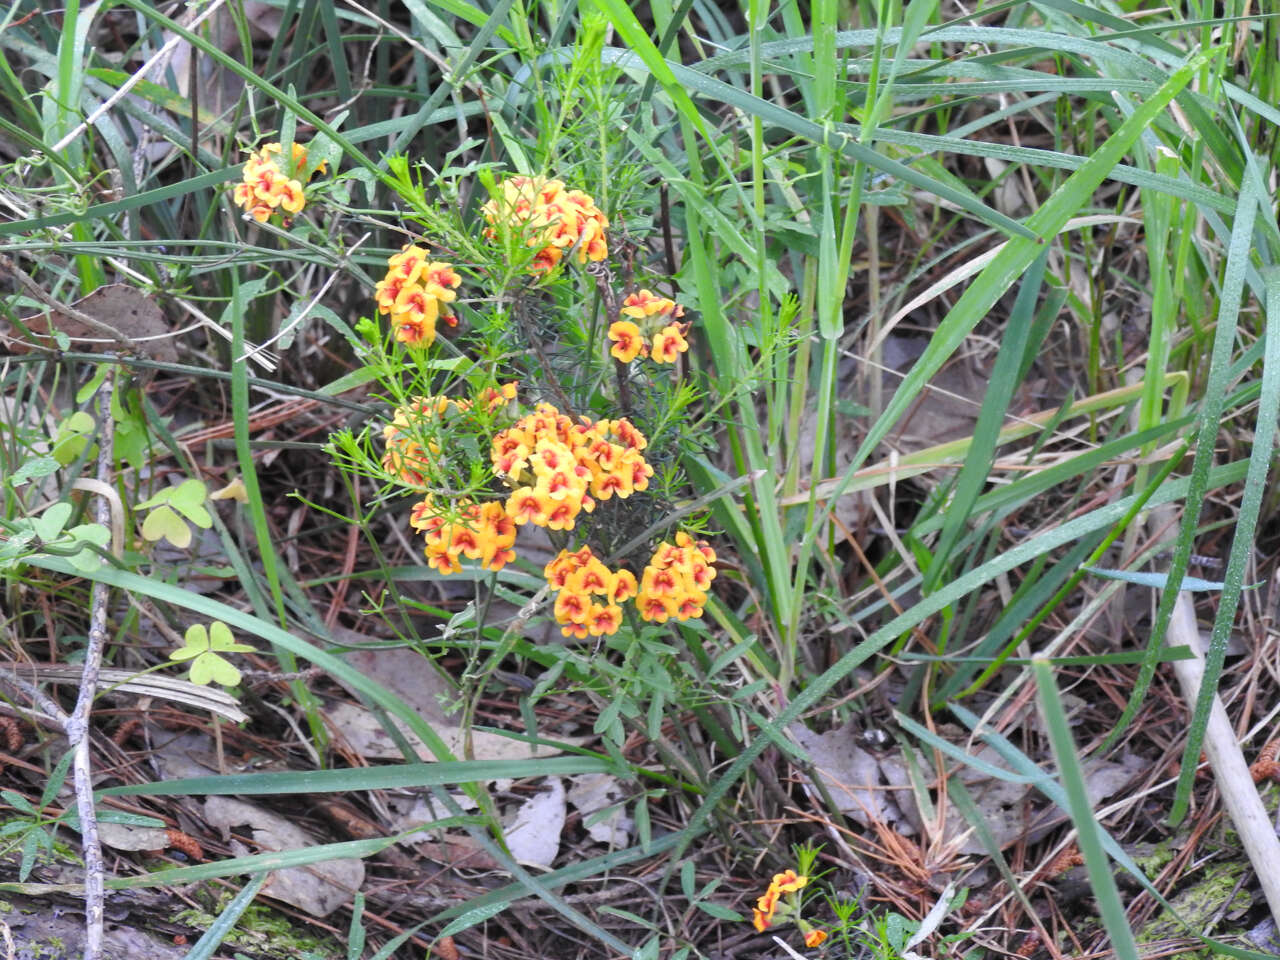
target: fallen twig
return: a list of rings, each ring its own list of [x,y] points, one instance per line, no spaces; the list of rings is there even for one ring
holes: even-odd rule
[[[1215,695],[1204,742],[1205,753],[1224,804],[1257,877],[1274,919],[1280,923],[1280,873],[1275,868],[1280,862],[1280,842],[1259,794],[1222,701]],[[1204,663],[1193,605],[1189,593],[1179,592],[1167,635],[1169,648],[1186,647],[1193,652],[1194,658],[1173,661],[1173,667],[1189,709],[1197,702],[1204,670]]]
[[[74,710],[67,720],[65,728],[70,748],[73,752],[73,775],[85,867],[86,934],[84,960],[100,960],[103,947],[105,900],[105,872],[94,806],[88,718],[97,692],[98,675],[106,639],[108,588],[102,581],[95,581],[92,588],[89,632],[84,658],[81,686]],[[113,377],[109,371],[99,390],[99,453],[97,469],[98,480],[105,484],[109,480],[113,457],[113,440],[114,426],[111,413]],[[94,519],[108,529],[111,523],[111,503],[107,497],[98,495]]]

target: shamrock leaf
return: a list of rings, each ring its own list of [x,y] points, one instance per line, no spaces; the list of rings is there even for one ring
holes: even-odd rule
[[[51,475],[61,466],[55,458],[48,456],[42,456],[29,459],[25,461],[8,477],[6,482],[16,488],[28,482],[32,479],[39,479]]]
[[[65,532],[75,540],[84,543],[104,547],[110,542],[111,534],[108,529],[98,524],[82,524],[69,529]],[[87,573],[92,573],[102,564],[102,557],[92,549],[85,548],[78,553],[68,558],[69,562],[78,569]]]
[[[164,538],[180,549],[185,549],[190,545],[192,538],[190,527],[176,512],[167,505],[160,505],[151,512],[143,523],[142,532],[144,539],[154,542]]]
[[[148,509],[152,510],[143,525],[142,532],[145,539],[154,542],[164,538],[180,549],[185,549],[191,544],[192,536],[186,520],[206,529],[212,526],[212,518],[203,504],[208,492],[204,483],[196,479],[188,479],[177,486],[164,488],[148,499],[136,505],[136,509]]]
[[[188,479],[172,490],[169,502],[173,509],[180,513],[193,523],[206,530],[212,526],[212,520],[203,503],[207,495],[207,490],[203,482],[196,479]]]
[[[189,678],[194,683],[203,685],[213,681],[224,686],[234,686],[240,682],[241,672],[220,653],[252,652],[254,647],[244,644],[236,643],[229,627],[220,621],[213,621],[207,630],[203,624],[192,624],[185,633],[185,645],[171,652],[170,660],[176,662],[191,660]]]

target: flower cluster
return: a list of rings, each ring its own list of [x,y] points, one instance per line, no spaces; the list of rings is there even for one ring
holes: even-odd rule
[[[655,362],[673,363],[680,353],[687,351],[689,346],[685,336],[689,325],[673,322],[684,315],[684,308],[668,298],[659,297],[645,288],[624,298],[620,313],[632,319],[614,321],[609,327],[608,336],[612,342],[611,355],[624,364],[640,356],[651,356]]]
[[[579,190],[566,190],[563,182],[542,177],[513,176],[503,180],[499,187],[500,194],[483,205],[482,213],[490,226],[484,233],[491,240],[497,236],[495,225],[500,224],[525,234],[528,247],[538,248],[530,268],[532,273],[545,273],[555,268],[567,253],[574,253],[579,264],[603,260],[607,255],[606,230],[609,222],[589,195]]]
[[[653,469],[641,454],[647,440],[628,420],[574,420],[548,404],[539,404],[535,411],[493,437],[491,455],[494,471],[515,487],[506,504],[507,513],[518,524],[530,523],[554,530],[572,530],[579,512],[592,512],[596,503],[617,495],[621,500],[647,488]]]
[[[243,169],[243,181],[234,188],[233,200],[258,222],[265,222],[279,210],[290,216],[299,213],[305,205],[304,185],[297,177],[307,165],[307,149],[296,142],[292,145],[290,171],[282,170],[279,158],[283,148],[279,142],[264,144],[259,152],[252,152]],[[321,163],[319,169],[323,171],[325,164]]]
[[[390,314],[392,329],[397,340],[410,346],[427,347],[435,340],[437,319],[454,326],[457,321],[446,306],[456,299],[456,289],[462,280],[449,263],[430,261],[427,249],[409,243],[398,253],[389,258],[387,274],[376,284],[375,297],[380,314]]]
[[[590,636],[606,636],[614,634],[621,626],[622,618],[621,604],[635,595],[638,586],[634,574],[625,569],[610,571],[592,552],[588,545],[576,551],[563,550],[543,570],[549,586],[558,591],[554,606],[554,615],[564,635],[580,639]]]
[[[465,501],[457,505],[454,516],[450,519],[429,495],[413,507],[409,524],[416,530],[425,534],[425,552],[429,565],[443,574],[461,572],[460,556],[479,561],[482,569],[497,571],[515,558],[514,544],[517,528],[498,501],[481,504]]]
[[[706,541],[695,541],[682,530],[676,534],[674,545],[665,541],[659,544],[643,572],[636,601],[640,615],[644,620],[662,623],[673,617],[680,621],[701,617],[707,597],[706,591],[717,573],[712,565],[716,559],[715,552]]]
[[[432,431],[431,422],[446,413],[451,407],[458,408],[460,402],[446,397],[420,397],[411,399],[407,406],[396,408],[391,423],[382,428],[385,447],[381,465],[391,476],[404,485],[420,489],[427,487],[425,475],[431,461],[429,455],[439,455],[439,443],[425,435]]]
[[[478,561],[482,569],[497,571],[514,559],[517,528],[527,523],[553,530],[572,530],[580,514],[615,496],[621,500],[646,489],[655,471],[642,455],[648,440],[628,419],[571,418],[545,402],[492,437],[491,458],[495,474],[513,488],[507,499],[479,503],[466,499],[450,508],[428,493],[413,506],[409,525],[425,535],[428,563],[445,575],[460,571],[462,558]],[[593,555],[589,546],[564,551],[543,570],[551,587],[558,592],[553,612],[566,637],[611,636],[622,624],[622,603],[635,598],[641,617],[650,621],[685,620],[702,615],[716,557],[710,546],[678,531],[674,543],[660,543],[640,581],[627,569],[612,571]],[[398,409],[383,430],[384,448],[382,467],[393,480],[424,493],[429,489],[432,463],[442,455],[441,419],[480,407],[491,413],[515,401],[517,384],[509,383],[483,391],[475,401],[439,396],[414,398]]]
[[[753,910],[753,924],[758,932],[763,932],[775,924],[793,920],[804,935],[804,942],[807,947],[814,948],[820,946],[827,938],[827,933],[814,927],[800,916],[799,891],[805,887],[810,879],[806,876],[788,868],[784,873],[775,874],[765,894],[758,898],[756,906]]]

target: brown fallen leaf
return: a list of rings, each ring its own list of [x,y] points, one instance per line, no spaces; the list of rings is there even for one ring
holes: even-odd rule
[[[22,322],[36,339],[30,340],[14,325],[5,331],[12,353],[25,353],[34,345],[53,348],[52,330],[60,331],[72,340],[73,349],[96,352],[121,350],[121,341],[127,342],[134,350],[160,362],[177,363],[178,357],[163,311],[153,299],[135,287],[125,284],[112,284],[101,287],[72,304],[68,310],[54,309],[45,314],[24,318]]]

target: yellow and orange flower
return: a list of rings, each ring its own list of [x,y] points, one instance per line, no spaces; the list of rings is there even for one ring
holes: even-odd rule
[[[813,928],[808,931],[805,935],[804,940],[805,945],[810,948],[815,948],[820,946],[828,938],[828,934],[821,929]]]
[[[674,363],[680,354],[689,350],[689,345],[683,334],[682,326],[678,324],[671,324],[664,327],[653,337],[651,351],[652,358],[655,362],[664,363]]]
[[[635,576],[628,570],[610,571],[592,552],[588,545],[576,551],[562,550],[543,570],[549,585],[558,591],[553,611],[564,635],[581,639],[591,636],[607,636],[615,634],[622,624],[622,611],[620,605],[634,589]],[[597,597],[605,598],[602,603]]]
[[[573,530],[579,517],[594,510],[598,501],[627,497],[646,488],[655,471],[642,455],[648,440],[628,419],[572,418],[545,402],[492,437],[491,456],[494,472],[511,489],[506,499],[479,503],[464,501],[445,508],[428,493],[412,509],[409,526],[425,535],[428,564],[445,574],[461,571],[463,559],[478,561],[483,569],[498,570],[515,558],[514,543],[519,526],[532,525],[559,531]],[[549,586],[558,593],[553,614],[567,636],[578,638],[614,635],[623,623],[622,604],[633,599],[643,618],[656,623],[701,616],[714,573],[715,552],[704,542],[695,542],[687,533],[678,532],[673,543],[661,542],[639,578],[628,569],[610,570],[585,546],[574,552],[564,551],[544,569]],[[398,482],[425,493],[433,486],[432,471],[448,435],[439,422],[444,415],[483,411],[485,419],[517,399],[515,382],[481,390],[474,401],[444,397],[416,397],[397,410],[384,430],[383,468]],[[407,251],[390,269],[401,277],[420,277],[425,261]]]
[[[389,258],[387,272],[375,288],[375,300],[380,314],[390,314],[392,329],[397,340],[410,346],[425,347],[435,341],[437,319],[453,325],[457,322],[446,306],[455,301],[461,278],[448,262],[431,261],[425,248],[410,244]]]
[[[572,252],[579,265],[604,259],[607,255],[606,230],[609,222],[588,194],[578,190],[566,190],[563,182],[542,177],[511,176],[501,182],[498,194],[482,206],[482,214],[490,225],[483,233],[488,239],[496,239],[500,226],[520,233],[528,246],[537,250],[530,268],[531,273],[545,273],[557,267],[567,252]]]
[[[713,565],[716,558],[714,550],[704,541],[695,542],[686,532],[676,533],[675,543],[663,542],[659,544],[642,574],[636,601],[641,618],[651,622],[663,623],[672,618],[682,621],[702,616],[708,588],[716,573]],[[794,871],[788,871],[791,876],[780,874],[775,877],[775,883],[803,883],[805,878],[794,878]]]
[[[619,362],[627,363],[639,356],[651,356],[655,362],[671,363],[690,347],[685,337],[689,325],[673,322],[684,315],[684,308],[671,299],[658,296],[645,288],[627,295],[619,312],[626,318],[612,323],[606,333],[612,344],[610,352]]]
[[[427,486],[425,476],[430,466],[432,456],[439,453],[439,446],[430,436],[434,429],[433,421],[452,403],[447,398],[418,397],[394,411],[391,423],[382,428],[385,449],[382,461],[383,468],[398,482],[417,489],[423,489]]]
[[[277,142],[263,145],[260,150],[251,154],[244,167],[241,183],[237,184],[233,192],[234,202],[245,210],[246,215],[260,222],[265,222],[278,212],[283,212],[286,225],[289,217],[300,212],[305,207],[305,189],[300,177],[306,166],[307,149],[296,142],[292,145],[292,163],[287,171],[282,169],[280,161],[283,146]],[[323,173],[326,164],[322,163],[316,168]]]
[[[658,316],[665,319],[681,318],[684,314],[684,308],[671,299],[658,296],[647,289],[642,289],[625,297],[620,311],[623,315],[638,319],[643,319]]]
[[[758,898],[752,913],[752,924],[758,932],[764,932],[776,923],[794,922],[801,931],[806,946],[813,948],[820,946],[827,938],[827,933],[815,928],[800,915],[801,905],[799,893],[808,883],[809,877],[789,868],[782,873],[775,874],[765,893]],[[683,545],[686,549],[690,546],[698,547],[690,543]]]
[[[774,875],[771,885],[771,889],[776,889],[779,893],[794,892],[798,891],[808,884],[808,876],[798,876],[795,870],[789,869],[782,873]]]
[[[614,358],[623,363],[629,363],[639,355],[647,354],[648,349],[637,325],[629,320],[619,320],[611,324],[608,330],[608,337],[613,343],[610,353]]]
[[[514,521],[559,530],[572,530],[580,512],[592,512],[597,501],[627,497],[646,488],[653,471],[640,452],[646,440],[628,421],[575,421],[548,404],[541,404],[530,414],[496,435],[491,444],[491,459],[495,473],[515,488],[506,505]],[[622,439],[625,445],[614,442],[613,438]]]
[[[516,558],[513,548],[516,535],[515,525],[500,503],[494,502],[481,504],[465,501],[456,505],[450,517],[429,495],[413,507],[410,522],[414,529],[424,533],[426,541],[425,551],[429,565],[445,574],[461,571],[460,557],[478,561],[482,569],[497,571]]]

